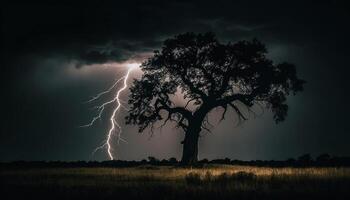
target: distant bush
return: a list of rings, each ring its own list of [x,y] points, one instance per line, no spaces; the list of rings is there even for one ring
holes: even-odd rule
[[[331,156],[328,154],[323,154],[319,155],[316,159],[317,162],[321,163],[325,163],[330,161],[331,160]]]
[[[207,159],[203,159],[199,161],[199,163],[206,164],[210,163],[209,162],[209,160]]]
[[[298,157],[298,162],[303,165],[307,165],[311,163],[313,161],[311,155],[309,154],[305,154],[303,155]]]
[[[171,164],[176,164],[178,162],[176,158],[172,157],[170,158],[169,158],[168,162]]]
[[[154,164],[156,164],[160,162],[158,159],[152,156],[150,156],[148,157],[149,163]]]
[[[277,161],[273,160],[254,160],[250,161],[232,160],[228,158],[222,159],[216,159],[209,161],[208,159],[204,159],[200,160],[197,164],[191,167],[200,168],[214,168],[218,166],[216,164],[234,165],[255,166],[278,167],[346,167],[350,167],[350,157],[344,157],[334,156],[327,154],[322,154],[317,157],[313,159],[310,154],[304,154],[296,159],[292,158],[283,161],[281,160]],[[24,161],[4,162],[0,162],[0,169],[15,168],[56,168],[61,167],[66,168],[75,167],[73,168],[84,167],[135,167],[145,165],[168,166],[180,166],[179,162],[176,158],[164,159],[160,160],[154,157],[150,156],[148,160],[144,159],[140,161],[113,160],[103,161],[74,161],[70,162],[60,161]]]

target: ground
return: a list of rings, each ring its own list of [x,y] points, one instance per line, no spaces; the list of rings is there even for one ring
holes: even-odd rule
[[[0,169],[1,199],[21,199],[25,198],[46,199],[116,199],[120,198],[127,199],[227,199],[335,199],[350,199],[350,168],[340,167],[307,167],[303,168],[287,167],[274,168],[266,167],[222,165],[210,165],[198,168],[187,168],[172,166],[160,166],[145,165],[137,167],[109,168],[92,167],[88,168],[77,167],[73,168],[14,168]]]

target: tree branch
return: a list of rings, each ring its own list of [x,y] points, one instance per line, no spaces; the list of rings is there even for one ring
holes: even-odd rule
[[[193,101],[197,99],[195,98],[191,98],[193,99],[188,100],[185,106],[183,107],[186,108],[187,108],[187,107],[191,101]]]
[[[247,120],[247,119],[243,114],[234,104],[230,102],[229,105],[235,110],[239,117],[243,119],[243,120]]]
[[[162,110],[164,110],[168,112],[168,119],[171,119],[171,115],[176,114],[181,114],[182,118],[186,118],[187,120],[191,120],[192,118],[192,113],[188,110],[183,107],[173,107],[173,108],[168,105],[163,101],[162,101],[159,99],[157,99],[155,103],[156,111],[158,113]],[[158,106],[159,105],[161,106]]]
[[[225,119],[225,115],[227,111],[227,104],[220,106],[224,108],[224,111],[223,111],[221,119],[219,120],[220,122]]]

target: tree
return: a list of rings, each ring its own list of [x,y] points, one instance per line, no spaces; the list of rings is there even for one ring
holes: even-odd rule
[[[243,108],[250,109],[254,104],[258,104],[272,111],[274,120],[278,123],[284,120],[287,114],[288,106],[285,99],[290,93],[295,94],[303,89],[304,81],[297,77],[295,66],[288,63],[274,64],[272,60],[267,58],[267,50],[264,44],[255,39],[251,41],[242,41],[224,44],[220,43],[213,33],[198,34],[186,33],[164,41],[162,49],[158,51],[154,51],[154,55],[141,65],[143,74],[140,80],[134,80],[132,87],[129,101],[130,109],[125,123],[138,125],[141,133],[147,126],[152,128],[157,121],[163,121],[163,126],[169,121],[175,121],[178,127],[182,128],[185,133],[183,143],[183,153],[181,163],[186,164],[192,164],[197,162],[198,148],[198,141],[201,130],[206,128],[208,113],[215,108],[223,108],[221,120],[223,120],[229,107],[237,114],[240,120],[245,120],[249,118],[242,112]],[[180,91],[187,102],[185,106],[175,105],[173,96]]]

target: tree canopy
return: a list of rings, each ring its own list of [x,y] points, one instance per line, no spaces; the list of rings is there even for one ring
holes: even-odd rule
[[[140,66],[144,74],[140,80],[134,80],[129,101],[131,108],[127,117],[127,124],[138,124],[140,132],[152,125],[157,121],[164,119],[177,121],[178,125],[186,130],[189,122],[196,113],[186,108],[191,101],[196,106],[198,111],[204,104],[210,110],[216,107],[224,107],[223,119],[228,107],[232,108],[243,121],[247,119],[236,102],[240,102],[248,108],[259,102],[264,105],[273,112],[273,117],[276,123],[283,121],[287,115],[288,107],[285,97],[291,93],[295,94],[303,89],[304,81],[297,77],[295,66],[289,63],[274,64],[272,60],[268,59],[266,46],[256,39],[224,44],[220,43],[213,33],[200,34],[184,33],[167,40],[160,51],[155,51],[153,56]],[[188,102],[184,107],[175,106],[170,96],[175,94],[179,88]],[[164,110],[167,114],[165,116],[161,114]]]
[[[283,121],[287,117],[288,106],[285,98],[290,94],[295,94],[303,89],[304,81],[297,77],[295,65],[287,63],[274,64],[272,60],[267,58],[267,50],[264,44],[255,39],[248,41],[241,41],[234,43],[221,44],[213,33],[199,34],[185,33],[166,40],[160,51],[155,51],[153,56],[143,63],[141,67],[143,74],[140,80],[134,80],[133,86],[130,88],[131,94],[129,99],[130,109],[126,120],[126,124],[137,124],[140,132],[150,126],[152,131],[154,123],[164,120],[162,127],[169,121],[173,121],[186,132],[183,142],[183,154],[181,162],[186,165],[197,163],[198,157],[198,141],[200,132],[203,128],[208,130],[205,125],[208,120],[208,113],[215,108],[222,107],[224,110],[220,120],[225,118],[227,108],[231,106],[241,120],[248,120],[241,110],[245,107],[249,109],[256,104],[271,110],[276,123]],[[183,106],[176,105],[173,97],[181,91],[183,98],[187,103]],[[189,104],[196,108],[189,110]]]

